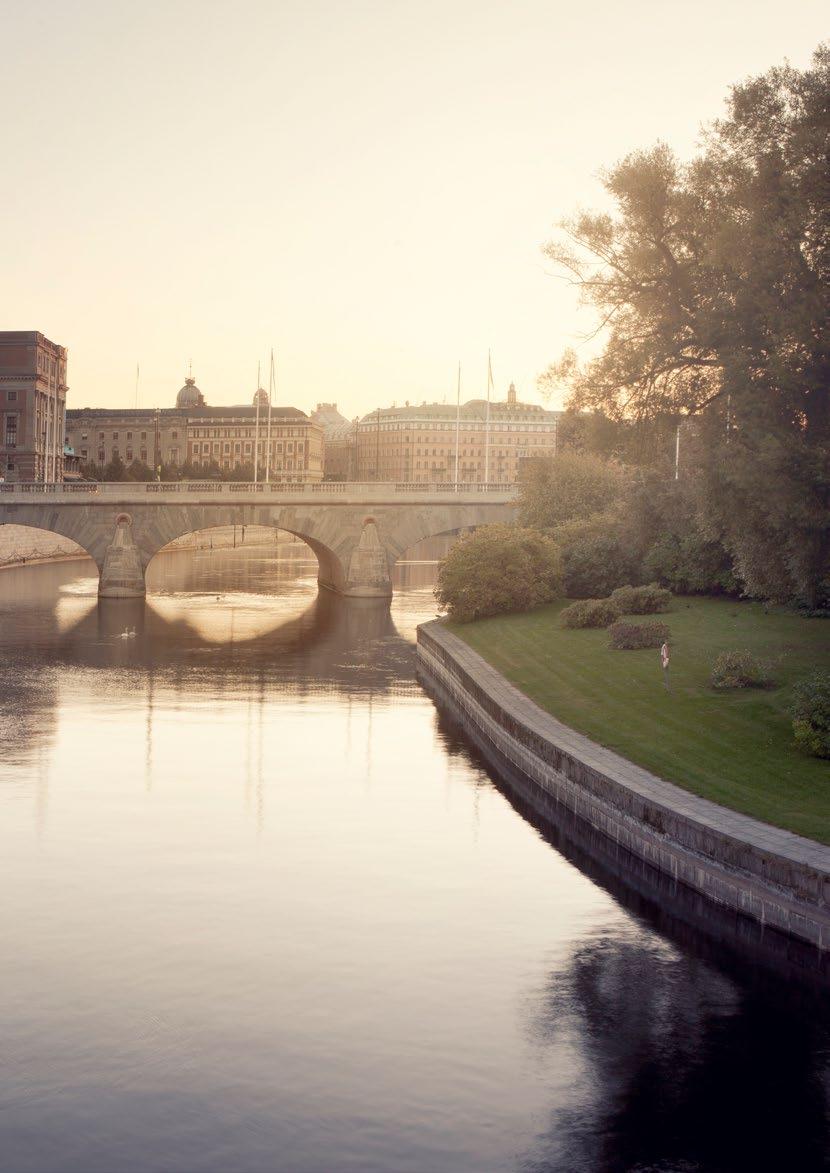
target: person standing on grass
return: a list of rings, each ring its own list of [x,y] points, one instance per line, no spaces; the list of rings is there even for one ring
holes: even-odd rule
[[[663,671],[665,688],[670,692],[669,669],[670,655],[668,641],[662,644],[660,651],[660,658]]]

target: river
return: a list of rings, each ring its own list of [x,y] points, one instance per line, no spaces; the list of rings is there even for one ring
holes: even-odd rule
[[[677,930],[656,910],[607,881],[519,810],[414,678],[414,628],[435,613],[430,562],[399,566],[393,604],[347,603],[317,592],[314,556],[294,543],[274,549],[196,550],[158,556],[149,569],[147,603],[98,601],[86,561],[34,566],[0,572],[0,1170],[4,1173],[753,1173],[826,1169],[830,1033],[826,998],[812,988],[740,961],[704,936]]]

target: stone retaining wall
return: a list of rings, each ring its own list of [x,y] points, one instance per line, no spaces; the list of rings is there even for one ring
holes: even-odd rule
[[[512,782],[524,780],[529,792],[538,789],[546,795],[550,819],[555,822],[557,808],[582,820],[616,846],[718,905],[826,951],[830,949],[830,848],[711,803],[655,776],[557,721],[504,679],[496,670],[438,621],[418,627],[418,664],[423,682],[448,704],[468,733],[496,766],[508,765]]]

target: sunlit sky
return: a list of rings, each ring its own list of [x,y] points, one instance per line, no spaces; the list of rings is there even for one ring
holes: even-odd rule
[[[348,417],[394,402],[454,399],[457,362],[461,360],[463,398],[485,394],[488,346],[499,398],[513,379],[524,399],[541,403],[535,380],[549,362],[591,328],[591,315],[547,265],[539,249],[563,214],[602,202],[597,172],[631,150],[664,138],[683,155],[693,151],[702,124],[720,113],[729,84],[788,58],[801,68],[829,29],[825,0],[727,0],[600,2],[437,0],[337,3],[332,0],[168,0],[164,3],[115,0],[0,0],[2,211],[0,219],[0,329],[37,329],[69,348],[70,406],[133,406],[140,363],[139,405],[171,405],[190,362],[209,404],[249,401],[255,388],[257,361],[276,348],[279,402],[311,410],[318,401],[335,401]]]

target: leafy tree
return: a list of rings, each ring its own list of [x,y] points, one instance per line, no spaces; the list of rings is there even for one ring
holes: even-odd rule
[[[125,469],[127,480],[138,482],[146,482],[154,479],[152,470],[146,463],[139,460],[133,460],[129,466]]]
[[[549,601],[561,594],[561,572],[559,552],[553,542],[541,533],[511,525],[484,526],[456,542],[439,566],[435,595],[440,605],[447,609],[451,618],[460,622],[497,614],[524,611]]]
[[[104,468],[101,475],[101,479],[105,482],[120,482],[128,479],[127,474],[126,467],[120,455],[116,454]]]
[[[547,375],[569,385],[571,407],[605,412],[612,419],[640,421],[700,416],[709,452],[700,469],[708,485],[707,516],[720,527],[738,573],[750,594],[799,598],[813,607],[830,600],[830,351],[830,171],[827,166],[827,138],[830,127],[830,47],[821,46],[808,70],[781,67],[732,88],[726,117],[709,130],[701,156],[683,165],[664,143],[629,156],[603,176],[605,187],[617,207],[614,215],[585,213],[562,225],[562,235],[545,249],[599,312],[606,347],[584,367],[568,352]]]
[[[528,528],[549,529],[572,521],[586,518],[603,511],[621,499],[626,481],[625,474],[619,466],[588,453],[564,452],[552,458],[540,458],[531,460],[520,485],[520,523]]]

